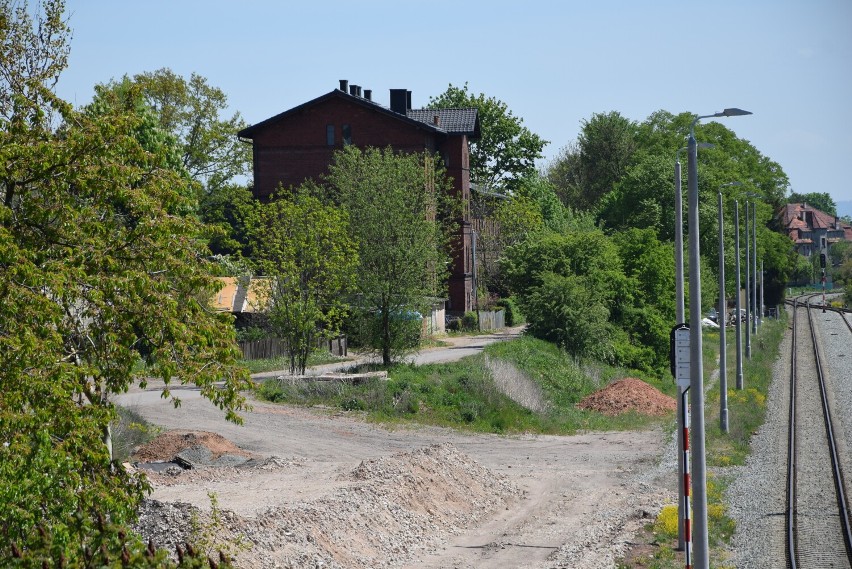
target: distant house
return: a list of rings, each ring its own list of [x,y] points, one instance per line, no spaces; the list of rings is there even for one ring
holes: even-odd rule
[[[390,89],[390,105],[386,107],[373,101],[371,91],[341,80],[337,89],[249,127],[239,132],[238,136],[251,141],[253,149],[254,196],[266,200],[281,184],[284,188],[297,186],[309,178],[317,179],[326,172],[335,151],[351,144],[360,147],[392,148],[396,151],[418,153],[426,151],[439,154],[453,183],[452,192],[466,204],[458,232],[449,282],[449,311],[458,313],[470,310],[474,303],[471,227],[468,203],[470,198],[469,142],[480,137],[480,124],[476,109],[411,109],[411,91],[404,89]]]
[[[842,241],[852,241],[852,226],[843,222],[837,217],[814,208],[806,203],[792,203],[784,206],[779,214],[781,226],[793,242],[798,253],[807,257],[827,250],[831,244]]]

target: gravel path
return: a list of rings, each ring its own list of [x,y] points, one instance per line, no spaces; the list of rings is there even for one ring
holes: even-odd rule
[[[738,525],[732,541],[733,565],[739,568],[785,567],[785,512],[789,394],[791,335],[789,331],[784,339],[774,371],[774,379],[767,398],[766,422],[752,439],[752,452],[745,466],[732,468],[734,478],[727,495],[731,515]],[[835,431],[842,431],[845,442],[841,443],[841,453],[845,456],[847,473],[852,473],[849,467],[848,441],[852,440],[852,392],[852,336],[835,313],[818,314],[815,321],[826,358],[825,371],[831,384],[833,413],[838,417],[843,417],[844,425]],[[847,487],[851,475],[847,474]]]

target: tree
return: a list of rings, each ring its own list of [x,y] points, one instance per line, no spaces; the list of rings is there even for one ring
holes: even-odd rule
[[[805,203],[814,208],[833,216],[837,216],[837,208],[834,200],[828,192],[816,192],[802,193],[792,192],[787,199],[787,203]]]
[[[209,85],[208,80],[193,72],[188,80],[163,67],[157,71],[138,74],[131,78],[126,76],[98,87],[99,92],[106,90],[132,92],[138,94],[144,104],[152,110],[161,128],[175,137],[179,145],[181,163],[191,177],[202,184],[208,193],[215,192],[238,177],[249,173],[251,160],[250,146],[238,140],[236,133],[247,125],[238,112],[225,119],[219,115],[227,109],[227,96],[219,88]]]
[[[524,120],[514,116],[505,103],[493,97],[488,97],[484,94],[472,95],[466,82],[462,89],[451,84],[445,92],[435,97],[430,97],[429,108],[476,108],[480,119],[481,138],[470,142],[470,161],[471,183],[485,190],[503,193],[512,189],[521,178],[535,171],[535,160],[542,158],[542,149],[548,143],[522,125]]]
[[[320,202],[310,185],[288,192],[281,192],[272,202],[257,205],[247,220],[254,262],[264,276],[261,296],[273,332],[287,343],[291,374],[304,374],[309,353],[315,348],[317,337],[332,337],[338,333],[346,307],[343,296],[350,291],[358,261],[356,249],[348,234],[347,214],[340,209]]]
[[[345,208],[349,216],[351,237],[357,243],[359,263],[356,279],[357,296],[352,304],[359,312],[363,321],[376,322],[377,337],[372,338],[371,346],[381,353],[383,364],[388,365],[400,356],[405,344],[400,344],[396,330],[417,311],[427,308],[432,299],[439,294],[449,261],[448,247],[457,213],[449,210],[448,183],[439,161],[428,155],[396,154],[389,148],[384,150],[369,148],[362,150],[352,146],[336,153],[328,174],[329,199]]]
[[[253,210],[256,203],[250,190],[244,186],[233,184],[226,184],[215,191],[205,194],[200,200],[198,212],[200,219],[209,226],[219,229],[210,236],[208,245],[212,253],[216,255],[231,255],[237,257],[249,255],[249,241],[247,225],[247,218]]]
[[[129,474],[112,460],[110,423],[117,417],[110,397],[152,377],[165,382],[165,396],[180,404],[168,388],[176,383],[195,385],[234,422],[245,403],[240,391],[249,385],[247,372],[236,364],[237,350],[230,320],[209,310],[209,302],[217,289],[202,241],[203,227],[193,216],[184,215],[186,179],[144,148],[137,137],[141,116],[121,110],[96,116],[76,111],[51,93],[52,76],[62,70],[68,42],[61,1],[45,3],[34,24],[24,9],[14,10],[7,1],[0,4],[0,22],[4,24],[3,69],[51,70],[47,73],[10,73],[24,84],[13,83],[11,116],[0,121],[0,303],[0,481],[0,523],[4,537],[0,557],[10,558],[9,543],[30,555],[75,565],[84,557],[83,550],[105,540],[116,559],[123,546],[117,538],[132,519],[147,486],[143,478]],[[136,367],[141,356],[148,364],[143,372]],[[61,122],[57,128],[47,119],[52,115]]]
[[[637,125],[616,112],[594,114],[591,119],[584,121],[576,144],[567,146],[560,155],[548,167],[548,177],[558,185],[558,192],[571,205],[581,210],[591,210],[596,208],[602,197],[612,190],[615,185],[626,172],[632,161],[636,148]]]

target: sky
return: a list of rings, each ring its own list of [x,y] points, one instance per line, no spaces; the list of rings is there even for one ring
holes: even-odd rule
[[[594,114],[615,111],[639,123],[658,110],[708,115],[731,106],[751,111],[754,115],[717,119],[784,169],[794,192],[828,192],[836,202],[852,201],[852,182],[847,174],[852,155],[852,0],[721,0],[713,2],[610,0],[505,1],[501,0],[360,1],[218,0],[66,0],[73,34],[69,64],[57,87],[58,95],[80,106],[91,100],[94,85],[114,78],[167,67],[186,78],[194,71],[227,94],[230,107],[251,125],[331,91],[344,79],[373,91],[373,101],[389,106],[389,88],[412,90],[412,107],[422,107],[452,84],[502,100],[527,128],[547,140],[544,164],[578,136],[584,122]]]

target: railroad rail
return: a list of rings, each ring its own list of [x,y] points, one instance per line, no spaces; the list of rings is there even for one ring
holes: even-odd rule
[[[791,354],[786,523],[787,557],[788,567],[852,567],[852,532],[850,528],[849,508],[837,448],[821,358],[812,310],[811,301],[814,295],[788,301],[793,307],[793,347]],[[852,326],[844,313],[840,315],[852,333]],[[800,324],[798,316],[801,309],[808,317]]]

